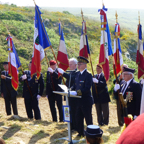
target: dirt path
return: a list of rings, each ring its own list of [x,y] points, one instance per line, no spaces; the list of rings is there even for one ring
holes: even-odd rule
[[[0,98],[0,104],[1,108],[0,113],[0,138],[1,136],[5,140],[7,144],[14,144],[18,142],[22,141],[26,144],[63,144],[61,143],[67,144],[68,142],[64,140],[56,140],[59,138],[65,137],[68,135],[67,128],[67,123],[57,123],[52,122],[52,119],[49,107],[48,101],[46,97],[42,97],[39,102],[39,104],[41,112],[42,119],[41,121],[29,120],[27,118],[23,98],[17,98],[18,108],[18,112],[21,119],[20,121],[16,120],[15,120],[10,116],[6,116],[5,109],[4,101],[3,98]],[[111,103],[110,104],[110,121],[108,126],[105,126],[101,127],[104,132],[103,137],[105,143],[108,144],[114,144],[119,136],[120,134],[120,128],[117,123],[116,105]],[[93,123],[98,125],[97,120],[95,107],[93,104]],[[77,133],[73,133],[73,139],[77,140],[78,139],[76,136]],[[85,143],[84,141],[82,142],[78,142],[81,143]]]

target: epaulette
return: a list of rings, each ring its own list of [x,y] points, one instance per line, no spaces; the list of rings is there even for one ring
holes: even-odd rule
[[[88,73],[91,74],[91,72],[87,70]]]

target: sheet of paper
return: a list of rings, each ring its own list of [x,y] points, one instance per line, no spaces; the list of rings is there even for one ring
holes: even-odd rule
[[[68,89],[66,85],[57,84],[61,87],[62,90],[63,88],[64,92],[68,92]]]

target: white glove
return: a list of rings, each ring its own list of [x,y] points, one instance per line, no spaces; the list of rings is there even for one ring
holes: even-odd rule
[[[26,74],[22,76],[22,80],[23,80],[27,79],[27,75]]]
[[[45,96],[48,98],[48,95]]]
[[[115,84],[114,89],[114,91],[116,91],[120,89],[120,85],[119,84]]]
[[[75,95],[76,97],[77,93],[76,91],[75,91],[70,91],[70,95]]]
[[[137,117],[136,114],[135,116],[134,114],[134,121]]]
[[[58,72],[61,74],[65,73],[64,72],[64,70],[60,68],[58,68]]]
[[[141,84],[144,84],[144,79],[141,79]]]
[[[51,74],[52,73],[55,71],[50,67],[49,66],[48,70]]]
[[[92,79],[94,83],[98,83],[98,79],[94,78],[92,78]]]
[[[40,95],[37,95],[37,98],[38,102],[41,97]]]

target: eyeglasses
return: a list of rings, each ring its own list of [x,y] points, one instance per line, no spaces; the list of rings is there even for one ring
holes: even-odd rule
[[[78,65],[83,65],[85,63],[78,63]]]
[[[123,75],[131,75],[128,73],[123,73]]]

